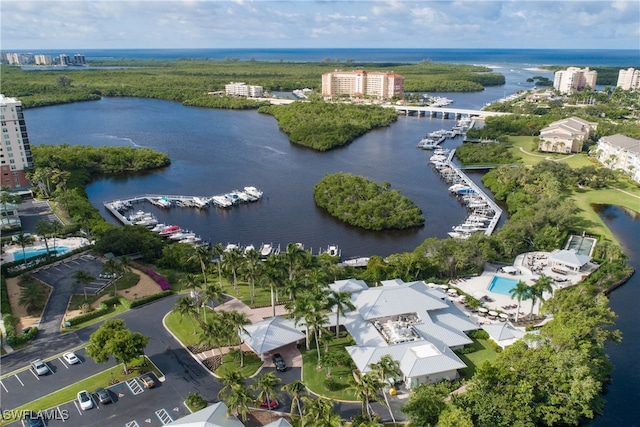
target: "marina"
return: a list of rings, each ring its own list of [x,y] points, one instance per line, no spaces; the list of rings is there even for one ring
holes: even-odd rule
[[[449,237],[467,240],[472,233],[482,231],[487,236],[492,234],[503,212],[492,199],[480,188],[458,167],[452,162],[455,155],[455,150],[449,150],[439,149],[430,159],[430,163],[436,168],[442,179],[451,184],[448,189],[453,194],[466,206],[469,213],[465,221],[458,225],[452,227],[452,231],[448,232]]]
[[[467,129],[475,127],[475,120],[468,118],[462,118],[456,121],[456,125],[449,130],[445,129],[441,129],[434,131],[428,133],[425,137],[421,139],[417,145],[417,147],[425,150],[430,150],[435,149],[448,138],[454,138],[458,136],[464,136]]]

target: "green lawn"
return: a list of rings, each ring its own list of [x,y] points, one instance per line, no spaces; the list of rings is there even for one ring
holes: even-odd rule
[[[238,352],[224,354],[222,361],[223,363],[216,369],[215,374],[222,377],[227,373],[231,371],[239,371],[244,378],[248,378],[256,373],[263,363],[261,359],[255,353],[246,353],[244,356],[244,366],[240,368],[240,358]]]
[[[486,361],[492,362],[495,361],[497,353],[496,352],[486,339],[473,339],[473,345],[476,351],[472,353],[462,354],[456,353],[467,366],[467,368],[460,371],[463,378],[469,379],[474,375],[476,368],[482,365]]]
[[[321,396],[333,399],[351,401],[356,401],[353,391],[349,388],[353,382],[353,376],[351,367],[347,366],[331,367],[331,378],[336,381],[337,385],[335,390],[328,390],[325,386],[325,381],[327,378],[327,372],[326,368],[318,368],[317,350],[312,346],[311,351],[302,351],[303,363],[303,376],[302,380],[307,387],[313,392]],[[349,338],[341,338],[337,340],[333,340],[329,346],[329,352],[347,352],[343,349],[348,345],[352,345],[353,341]]]
[[[138,376],[144,372],[153,372],[158,378],[163,377],[163,373],[147,358],[147,366],[134,369],[132,373],[124,375],[121,372],[124,367],[120,364],[69,386],[58,390],[50,394],[30,402],[14,409],[10,414],[20,414],[23,410],[39,411],[43,411],[56,406],[75,399],[78,392],[82,390],[87,390],[91,392],[100,387],[108,388],[110,380],[117,379],[119,383]],[[0,425],[5,425],[18,420],[16,418],[2,418]],[[130,368],[139,364],[142,362],[142,357],[129,364]]]
[[[594,164],[587,154],[583,153],[571,154],[568,155],[552,153],[545,153],[532,150],[534,137],[530,136],[509,136],[509,142],[514,146],[510,148],[510,152],[517,158],[521,159],[523,163],[530,166],[534,165],[546,159],[547,159],[568,164],[573,168],[577,168]]]
[[[196,322],[188,316],[181,317],[179,313],[172,311],[165,317],[165,325],[176,337],[184,346],[194,345],[198,344],[200,335],[202,331],[197,321]],[[195,335],[194,332],[194,326],[195,328]]]

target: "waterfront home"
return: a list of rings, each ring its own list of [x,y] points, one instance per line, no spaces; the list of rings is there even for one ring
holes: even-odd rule
[[[621,170],[628,174],[635,182],[640,183],[640,140],[632,138],[619,134],[605,136],[599,139],[595,153],[597,160],[607,168],[615,170]]]
[[[540,131],[538,150],[543,152],[568,153],[573,153],[582,152],[583,144],[597,127],[597,123],[588,121],[575,117],[555,121]]]

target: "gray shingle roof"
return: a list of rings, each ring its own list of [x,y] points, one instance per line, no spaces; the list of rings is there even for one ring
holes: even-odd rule
[[[640,154],[640,140],[635,139],[619,134],[607,136],[600,138],[600,141],[607,143],[614,147],[638,154]]]

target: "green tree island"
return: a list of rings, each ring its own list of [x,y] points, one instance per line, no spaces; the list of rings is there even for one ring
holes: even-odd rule
[[[316,205],[326,210],[333,216],[349,224],[369,230],[407,229],[422,226],[425,220],[420,209],[409,199],[401,195],[398,190],[391,190],[388,182],[380,184],[370,181],[363,177],[345,173],[328,174],[314,186],[314,198]]]

